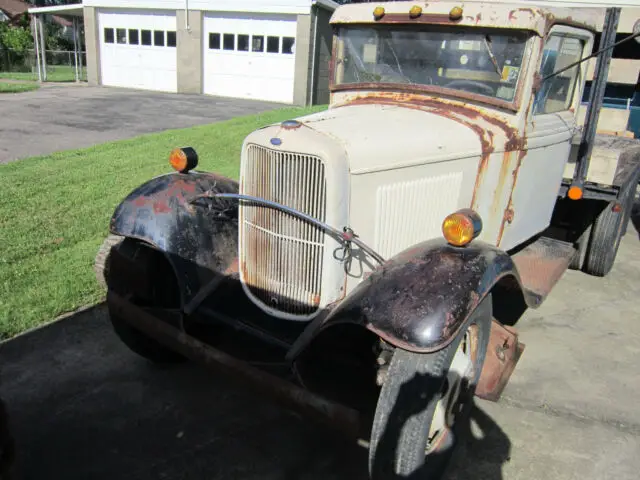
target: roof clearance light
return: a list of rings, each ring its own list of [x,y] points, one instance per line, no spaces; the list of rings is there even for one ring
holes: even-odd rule
[[[457,6],[459,7],[454,7],[450,10],[449,17],[450,15],[450,20],[455,21],[462,19],[463,11],[462,7]]]
[[[409,13],[410,17],[410,18],[414,19],[420,17],[422,14],[422,7],[416,5],[411,8]]]
[[[468,244],[482,232],[482,222],[480,216],[474,211],[470,209],[463,209],[447,216],[444,220],[442,226],[443,235],[449,244],[460,247]]]
[[[171,151],[169,159],[170,166],[180,173],[186,173],[197,167],[198,161],[198,157],[196,151],[190,147],[185,147],[183,148],[177,148]]]
[[[380,20],[385,14],[385,8],[380,6],[377,6],[373,11],[373,15],[375,20]]]

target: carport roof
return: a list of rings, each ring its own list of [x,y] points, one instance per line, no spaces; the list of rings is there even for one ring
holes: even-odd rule
[[[54,14],[62,16],[83,16],[83,6],[81,2],[77,4],[73,4],[52,6],[40,7],[29,8],[28,11],[31,14]]]

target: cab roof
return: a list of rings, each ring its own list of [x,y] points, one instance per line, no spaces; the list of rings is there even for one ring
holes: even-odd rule
[[[331,24],[423,24],[458,25],[476,27],[488,27],[530,30],[541,36],[545,35],[553,25],[558,24],[573,26],[596,32],[602,21],[602,9],[594,8],[575,8],[537,7],[535,2],[509,3],[498,1],[432,1],[428,2],[399,1],[391,2],[347,4],[338,7],[331,18]],[[457,19],[450,17],[450,12],[456,7],[462,8],[462,16]],[[415,18],[411,18],[409,11],[416,6],[423,8],[421,14]],[[384,8],[384,15],[378,19],[374,18],[374,10],[377,6]]]

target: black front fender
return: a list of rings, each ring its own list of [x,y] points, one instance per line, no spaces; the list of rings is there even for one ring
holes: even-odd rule
[[[193,198],[208,191],[238,193],[238,183],[232,180],[212,173],[191,172],[187,174],[173,173],[153,178],[130,193],[115,210],[110,223],[110,231],[114,234],[143,241],[165,253],[175,272],[180,287],[183,307],[216,273],[228,272],[237,257],[237,234],[238,202],[233,200],[202,199],[192,203]]]
[[[507,253],[485,243],[477,241],[463,248],[454,247],[440,239],[425,242],[400,253],[375,271],[352,291],[343,301],[302,338],[289,355],[294,358],[306,348],[323,330],[340,323],[354,323],[364,326],[392,345],[406,350],[423,353],[433,352],[445,347],[456,335],[464,322],[496,284],[506,277],[510,277],[508,284],[515,287],[519,294],[525,295],[514,263]]]

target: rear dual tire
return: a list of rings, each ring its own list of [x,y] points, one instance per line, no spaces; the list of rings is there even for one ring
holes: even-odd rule
[[[591,276],[604,277],[608,275],[614,266],[621,241],[629,222],[635,198],[637,180],[629,183],[620,195],[619,201],[612,201],[607,204],[580,238],[577,245],[578,250],[569,268],[581,270]],[[615,211],[618,206],[619,210]]]

